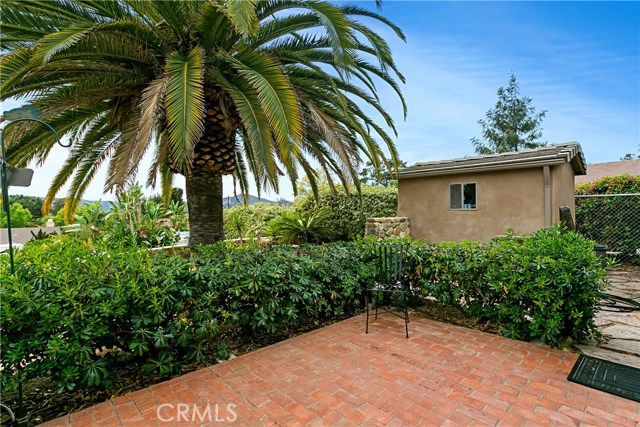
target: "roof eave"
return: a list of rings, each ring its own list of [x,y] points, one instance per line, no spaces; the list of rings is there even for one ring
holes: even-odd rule
[[[484,172],[508,170],[530,168],[564,164],[568,162],[563,158],[556,157],[551,159],[537,159],[524,162],[508,162],[496,164],[484,165],[472,165],[465,167],[455,166],[442,168],[434,170],[421,170],[400,172],[397,179],[413,178],[429,176],[437,176],[454,174],[461,174],[479,172]]]
[[[420,166],[413,166],[417,169],[400,171],[398,175],[398,179],[428,176],[438,176],[458,173],[462,174],[467,173],[529,168],[564,164],[570,163],[574,171],[575,175],[586,175],[586,163],[585,158],[579,143],[575,142],[569,143],[561,144],[564,148],[560,151],[550,155],[521,159],[505,159],[501,161],[484,164],[460,165],[454,164],[433,169],[420,169]]]

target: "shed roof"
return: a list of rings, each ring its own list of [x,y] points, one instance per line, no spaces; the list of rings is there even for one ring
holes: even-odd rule
[[[399,179],[416,177],[490,171],[528,168],[571,163],[576,175],[586,175],[586,160],[578,142],[570,142],[560,144],[547,146],[534,149],[454,159],[431,162],[420,162],[399,171],[398,177]]]

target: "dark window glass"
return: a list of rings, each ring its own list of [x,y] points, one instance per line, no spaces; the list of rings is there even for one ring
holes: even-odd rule
[[[476,209],[476,184],[472,183],[463,185],[464,191],[463,209]]]

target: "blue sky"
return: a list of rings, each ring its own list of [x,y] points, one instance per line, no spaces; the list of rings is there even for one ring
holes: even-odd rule
[[[551,144],[572,141],[580,141],[588,163],[616,161],[626,153],[638,154],[640,139],[640,2],[466,2],[384,1],[381,13],[401,27],[407,36],[407,43],[402,42],[383,26],[377,27],[391,44],[396,62],[408,81],[403,88],[409,110],[407,120],[403,121],[400,103],[391,90],[383,86],[379,87],[383,104],[395,118],[399,131],[397,145],[401,158],[410,164],[420,161],[439,160],[474,154],[470,139],[482,136],[477,122],[497,101],[497,88],[507,85],[510,73],[516,73],[522,95],[530,96],[538,110],[548,110],[543,125],[543,139]],[[37,169],[32,187],[13,192],[44,196],[50,179],[63,162],[66,152],[60,148],[49,159],[45,167]],[[110,195],[101,195],[105,175],[101,173],[87,191],[86,199],[113,199]],[[290,185],[283,179],[280,195],[264,194],[266,198],[293,198]],[[232,180],[226,180],[224,193],[233,194]],[[375,8],[374,2],[359,2],[360,6]]]

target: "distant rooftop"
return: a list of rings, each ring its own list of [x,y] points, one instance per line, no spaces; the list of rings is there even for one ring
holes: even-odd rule
[[[634,160],[629,160],[612,162],[589,164],[588,167],[588,173],[575,179],[575,184],[582,184],[592,182],[598,179],[609,176],[615,176],[627,174],[635,176],[640,176],[640,159],[636,159]]]
[[[466,173],[495,170],[503,170],[536,167],[571,163],[576,175],[586,175],[586,162],[580,146],[577,142],[569,142],[560,144],[547,146],[534,149],[446,160],[430,162],[420,162],[399,171],[399,179],[435,175],[443,175],[455,173]]]

